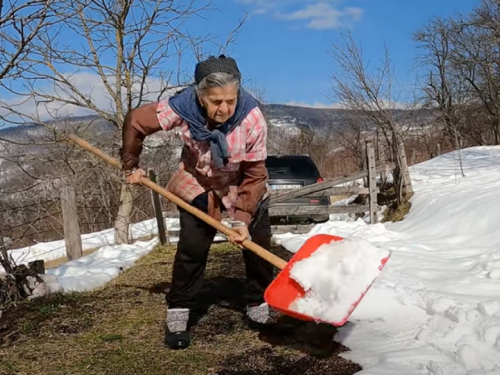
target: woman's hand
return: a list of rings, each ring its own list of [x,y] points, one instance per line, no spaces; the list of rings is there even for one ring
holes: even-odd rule
[[[139,184],[141,183],[141,179],[142,177],[146,177],[146,173],[143,169],[139,168],[133,173],[127,176],[126,179],[129,184]]]
[[[242,226],[239,226],[231,229],[238,234],[232,235],[229,237],[229,241],[236,244],[240,244],[246,240],[250,239],[249,228],[245,225]]]

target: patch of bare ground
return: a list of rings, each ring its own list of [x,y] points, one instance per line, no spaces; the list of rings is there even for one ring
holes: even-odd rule
[[[213,246],[207,266],[206,281],[200,297],[200,318],[191,328],[193,343],[186,351],[172,351],[164,346],[165,291],[168,287],[175,247],[159,247],[138,261],[134,267],[128,270],[101,289],[92,292],[60,295],[19,304],[6,310],[0,320],[0,374],[184,374],[188,375],[209,374],[227,375],[231,374],[250,375],[307,374],[350,375],[361,370],[360,366],[342,358],[338,354],[348,349],[333,340],[336,330],[333,326],[298,322],[285,316],[281,317],[280,323],[260,332],[249,330],[243,322],[243,288],[244,266],[240,251],[229,244],[218,244]],[[276,249],[277,254],[288,261],[290,254],[282,249]]]

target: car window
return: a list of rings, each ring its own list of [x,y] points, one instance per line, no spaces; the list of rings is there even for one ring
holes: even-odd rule
[[[314,163],[310,158],[304,157],[274,157],[268,156],[266,163],[270,179],[298,179],[296,178],[317,179],[320,177],[319,173]]]

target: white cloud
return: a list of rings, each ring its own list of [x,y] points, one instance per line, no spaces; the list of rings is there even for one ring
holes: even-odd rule
[[[70,101],[84,102],[68,88],[61,85],[56,85],[45,83],[35,88],[41,93],[61,99],[49,102],[42,96],[22,97],[16,97],[0,91],[0,114],[12,121],[19,121],[18,116],[12,115],[8,116],[9,108],[13,108],[16,111],[25,114],[26,118],[33,119],[40,121],[70,116],[81,116],[96,113],[90,109],[82,106],[66,103]],[[81,93],[97,106],[100,110],[112,113],[116,111],[116,107],[100,76],[91,72],[79,72],[65,75],[68,81]],[[159,79],[151,78],[147,80],[143,93],[142,99],[148,101],[152,101],[156,100],[159,92],[164,87],[164,83]],[[133,88],[133,97],[139,97],[140,85],[138,82]],[[110,76],[106,78],[111,86],[114,87],[115,81],[115,76]],[[125,103],[126,96],[126,92],[122,92],[122,102]],[[163,97],[173,93],[168,91]]]
[[[311,108],[331,108],[329,109],[336,108],[342,108],[341,104],[335,103],[331,103],[329,104],[320,102],[310,103],[305,102],[301,101],[290,101],[285,104],[286,105],[295,106]]]
[[[311,4],[302,9],[291,13],[283,14],[279,14],[277,17],[288,20],[303,20],[307,22],[307,27],[311,29],[332,29],[349,24],[353,21],[358,21],[364,11],[358,8],[348,8],[341,10],[330,4],[324,3],[318,3],[316,4]]]
[[[337,102],[335,103],[323,103],[321,102],[309,103],[301,101],[290,101],[284,104],[286,105],[303,107],[312,108],[335,109],[350,109],[349,105]],[[380,100],[380,104],[382,108],[387,109],[411,109],[416,107],[413,103],[409,103],[396,101]],[[374,107],[369,107],[368,110]]]
[[[321,30],[349,26],[361,19],[363,15],[363,9],[354,7],[340,7],[339,4],[342,0],[250,0],[238,0],[243,4],[251,6],[253,9],[252,13],[256,15],[267,13],[272,13],[277,18],[290,21],[299,21],[306,22],[306,28]]]
[[[348,7],[344,9],[344,15],[351,17],[352,21],[360,21],[362,17],[364,14],[364,10],[360,8],[354,7]]]

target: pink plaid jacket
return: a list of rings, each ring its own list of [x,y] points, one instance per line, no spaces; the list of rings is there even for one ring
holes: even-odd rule
[[[252,110],[241,124],[226,136],[230,156],[228,164],[220,170],[213,169],[211,163],[211,152],[208,142],[199,142],[192,139],[187,123],[172,110],[167,100],[159,101],[157,109],[157,118],[162,129],[169,130],[180,127],[180,135],[184,145],[178,170],[174,174],[167,185],[167,189],[187,202],[191,202],[194,198],[208,190],[213,190],[221,200],[229,216],[234,219],[235,207],[238,196],[238,188],[242,175],[240,166],[242,162],[254,162],[266,160],[267,154],[266,144],[267,132],[267,125],[262,113],[258,107]]]

